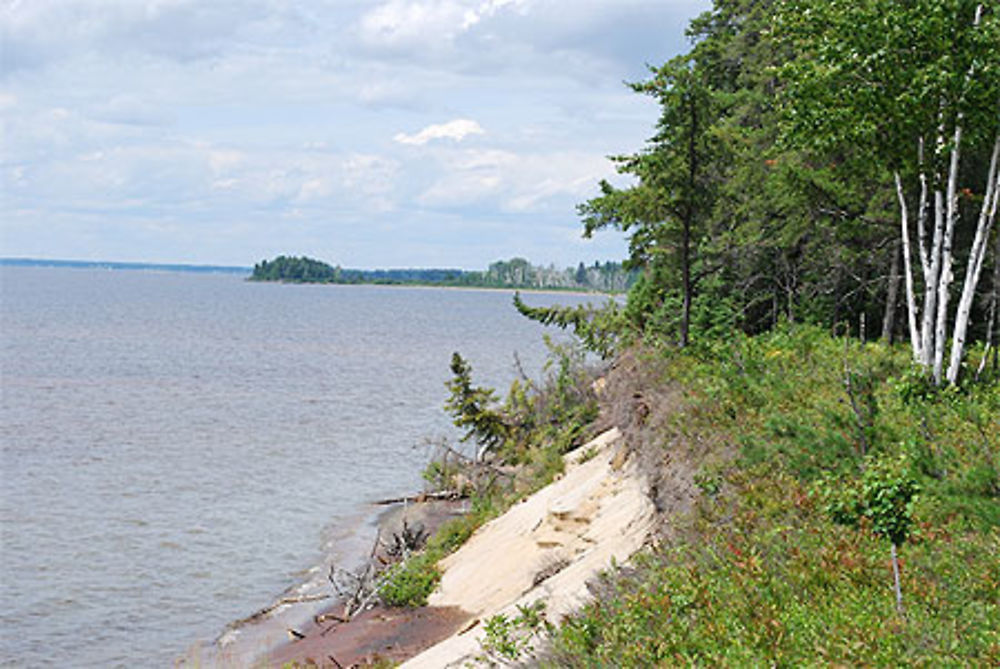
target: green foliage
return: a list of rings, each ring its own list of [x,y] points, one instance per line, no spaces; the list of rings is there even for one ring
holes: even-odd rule
[[[555,344],[549,337],[544,338],[550,354],[545,366],[547,382],[535,398],[534,407],[537,416],[535,423],[541,431],[541,438],[549,441],[555,445],[555,451],[560,455],[579,445],[583,431],[598,415],[597,399],[592,386],[593,374],[586,368],[584,352],[572,343]]]
[[[493,262],[485,272],[468,273],[467,279],[475,285],[528,289],[559,289],[592,290],[610,293],[620,293],[626,291],[635,279],[636,273],[615,262],[595,263],[591,266],[586,266],[582,262],[575,268],[557,269],[553,266],[549,267],[535,266],[522,258],[513,258],[508,261]]]
[[[888,538],[895,545],[902,545],[908,536],[913,522],[914,500],[921,488],[910,472],[910,467],[905,454],[895,459],[879,458],[869,459],[860,479],[839,479],[829,482],[822,489],[826,510],[834,521],[846,525],[856,526],[862,522],[874,533]]]
[[[540,387],[529,381],[516,380],[512,385],[504,405],[498,404],[494,389],[472,386],[470,365],[457,353],[453,354],[451,369],[454,376],[447,384],[451,394],[445,405],[446,410],[452,415],[456,426],[467,429],[464,440],[474,439],[481,446],[480,457],[490,452],[502,463],[539,465],[541,478],[553,475],[561,468],[561,455],[579,444],[586,426],[596,418],[598,410],[596,396],[592,387],[592,375],[586,368],[584,351],[572,344],[556,345],[546,337],[550,355],[546,365],[546,377]],[[441,474],[436,469],[431,475]]]
[[[540,600],[530,605],[517,605],[517,615],[510,617],[504,614],[498,614],[488,619],[484,624],[485,637],[480,642],[486,656],[481,659],[503,663],[511,663],[530,657],[534,650],[535,639],[541,632],[552,629],[544,617],[545,603]]]
[[[640,558],[632,571],[609,576],[597,589],[598,597],[582,614],[567,621],[556,633],[543,667],[641,666],[993,666],[1000,660],[1000,606],[995,595],[1000,584],[1000,531],[970,535],[943,528],[925,530],[908,551],[902,579],[910,596],[905,620],[896,617],[891,597],[885,596],[889,567],[878,537],[829,524],[804,487],[794,478],[775,476],[764,466],[730,474],[726,483],[738,494],[704,503],[690,531],[698,539]]]
[[[616,303],[609,300],[600,309],[589,304],[572,307],[532,307],[524,303],[519,293],[515,293],[513,300],[515,308],[526,317],[546,325],[555,325],[563,329],[572,328],[574,333],[588,350],[595,352],[603,358],[607,358],[611,356],[624,332],[626,324]]]
[[[379,591],[379,596],[385,605],[398,607],[417,607],[426,605],[427,599],[440,580],[440,573],[436,566],[436,562],[443,555],[436,551],[428,550],[415,554],[403,561],[390,567],[384,574]]]
[[[608,293],[624,293],[635,280],[636,272],[616,262],[595,262],[591,267],[580,263],[577,268],[558,269],[553,266],[545,267],[533,265],[523,258],[494,262],[486,271],[471,271],[441,268],[372,270],[344,269],[305,257],[280,256],[271,261],[263,260],[255,266],[250,281],[277,281],[301,283],[370,284],[397,285],[436,285],[443,286],[598,291]]]
[[[453,353],[450,367],[453,377],[446,385],[451,394],[444,407],[453,417],[454,426],[467,430],[462,441],[474,439],[481,448],[481,453],[494,450],[505,442],[509,435],[510,431],[505,419],[496,409],[492,408],[496,401],[495,392],[491,389],[471,386],[471,367],[458,352]]]
[[[974,142],[991,142],[997,131],[996,103],[1000,92],[1000,17],[987,4],[970,0],[919,0],[903,3],[887,0],[784,0],[777,15],[776,30],[797,57],[789,60],[781,70],[788,86],[785,136],[827,149],[849,146],[861,147],[887,167],[896,168],[917,162],[917,137],[924,136],[928,141],[940,131],[950,137],[958,123],[964,126],[964,134]],[[986,11],[975,25],[976,6],[983,5]],[[935,152],[931,160],[947,160],[943,153]]]
[[[901,347],[850,343],[846,362],[861,394],[871,394],[871,450],[866,457],[858,452],[855,414],[845,394],[845,342],[816,327],[787,325],[773,332],[706,344],[681,353],[667,349],[659,363],[666,378],[683,384],[687,401],[670,432],[660,437],[664,443],[708,443],[724,435],[735,451],[731,459],[702,469],[694,480],[702,494],[691,517],[672,520],[678,538],[637,561],[634,568],[608,577],[585,612],[565,622],[555,633],[542,665],[564,667],[619,666],[763,666],[767,665],[992,666],[1000,660],[1000,491],[996,476],[1000,447],[1000,385],[982,383],[903,399],[898,389],[910,370],[910,353]],[[890,591],[893,576],[885,540],[907,543],[900,576],[907,598],[906,617],[898,616]]]
[[[340,270],[320,261],[305,257],[290,257],[281,255],[271,261],[264,260],[254,266],[250,281],[271,281],[325,283],[338,281],[340,274]]]
[[[993,140],[998,130],[996,107],[1000,94],[1000,15],[994,6],[974,0],[920,0],[902,4],[893,0],[721,0],[691,24],[692,48],[630,87],[659,102],[659,118],[644,148],[614,159],[618,171],[633,178],[628,188],[601,181],[599,195],[578,206],[585,236],[607,226],[623,231],[629,242],[629,265],[640,273],[624,310],[625,319],[648,339],[685,345],[727,336],[736,329],[752,335],[788,322],[818,324],[832,329],[849,322],[853,330],[897,336],[905,327],[898,267],[899,214],[892,170],[900,170],[910,199],[917,200],[918,138],[925,140],[929,187],[940,189],[955,128],[963,127],[960,195],[956,199],[960,224],[952,247],[958,269],[966,263]],[[971,340],[983,340],[987,333],[986,300],[973,304]],[[977,26],[974,17],[979,5],[984,9]]]

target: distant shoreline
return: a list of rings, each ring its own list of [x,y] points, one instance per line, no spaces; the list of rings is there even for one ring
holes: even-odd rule
[[[106,261],[59,260],[24,258],[0,258],[0,267],[54,268],[126,271],[149,271],[176,272],[200,274],[219,274],[246,275],[248,282],[253,271],[251,267],[170,263],[153,263]],[[611,298],[624,294],[624,292],[609,292],[597,290],[586,290],[576,287],[476,286],[465,286],[448,283],[391,281],[356,281],[352,282],[252,280],[253,283],[274,283],[286,285],[372,286],[395,288],[413,288],[476,291],[518,291],[529,294],[555,294],[581,296],[605,296]]]
[[[464,286],[460,285],[432,283],[374,282],[357,282],[353,283],[284,281],[270,281],[248,280],[248,283],[275,284],[293,286],[365,287],[392,288],[410,288],[465,291],[496,292],[500,291],[517,292],[528,294],[552,294],[582,296],[604,296],[610,298],[625,295],[625,292],[614,293],[594,290],[588,291],[577,288],[569,288],[549,287],[545,288],[508,286]]]
[[[25,267],[39,267],[81,269],[98,269],[136,271],[167,271],[197,273],[251,274],[252,268],[248,267],[215,265],[206,265],[175,263],[155,263],[133,262],[37,259],[33,258],[0,258],[0,266]]]

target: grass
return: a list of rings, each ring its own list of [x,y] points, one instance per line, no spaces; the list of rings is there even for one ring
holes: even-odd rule
[[[679,354],[664,353],[657,362],[669,382],[682,383],[688,397],[684,409],[659,438],[664,443],[726,441],[737,454],[703,469],[695,480],[702,493],[691,516],[675,519],[676,539],[639,559],[633,568],[606,576],[597,600],[558,629],[541,663],[558,667],[703,665],[750,666],[849,665],[1000,666],[1000,390],[996,380],[938,392],[911,373],[906,349],[834,339],[819,329],[798,327]],[[858,528],[838,525],[828,512],[821,490],[856,484],[866,463],[875,458],[904,462],[922,491],[912,508],[915,525],[900,550],[904,614],[896,612],[888,541],[863,520]]]

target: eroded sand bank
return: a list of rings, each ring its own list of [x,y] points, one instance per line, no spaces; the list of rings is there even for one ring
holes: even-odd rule
[[[618,429],[612,429],[568,455],[565,475],[479,529],[465,545],[439,563],[444,573],[438,589],[430,597],[429,606],[466,612],[470,621],[461,631],[411,658],[402,666],[410,668],[459,666],[481,653],[482,622],[497,614],[517,615],[517,606],[543,601],[548,618],[554,621],[580,607],[588,598],[587,582],[616,560],[620,565],[644,545],[653,527],[655,511],[637,467],[629,461]]]

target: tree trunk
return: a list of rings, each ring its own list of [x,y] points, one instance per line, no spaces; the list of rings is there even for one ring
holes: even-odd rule
[[[963,355],[969,318],[985,255],[990,229],[996,216],[999,186],[998,182],[998,160],[1000,160],[1000,136],[998,136],[993,149],[984,198],[972,247],[967,265],[965,278],[956,316],[951,355],[947,375],[948,383],[956,383]]]
[[[998,328],[1000,328],[1000,230],[995,235],[994,263],[993,278],[993,286],[991,299],[990,320],[990,327],[987,340],[992,349],[992,365],[995,373],[998,368],[998,351],[996,339]]]
[[[901,590],[900,576],[897,553],[897,548],[895,543],[891,543],[891,556],[894,581],[894,588],[896,600],[896,608],[897,612],[901,617],[904,613]]]
[[[894,174],[901,215],[901,230],[902,254],[904,263],[905,283],[907,303],[908,326],[914,359],[918,364],[922,359],[922,348],[921,333],[917,325],[917,318],[910,243],[907,205],[899,173],[895,172]],[[926,266],[926,260],[924,256],[923,231],[923,222],[922,217],[918,215],[921,242],[920,247],[920,258],[922,266]],[[922,177],[922,188],[921,207],[925,204],[924,200],[926,195],[925,181]],[[929,268],[926,268],[925,277],[929,273]]]
[[[928,198],[927,176],[924,166],[924,140],[921,136],[918,143],[918,158],[920,189],[917,217],[917,226],[919,249],[919,258],[921,262],[922,273],[925,281],[929,280],[930,274],[930,261],[927,248],[926,235],[927,212],[929,207]]]
[[[932,368],[935,345],[934,340],[934,329],[939,280],[941,265],[941,249],[943,245],[944,229],[944,202],[943,195],[937,187],[934,192],[934,232],[931,250],[930,271],[925,280],[921,335],[921,364],[927,371]]]
[[[944,353],[947,342],[946,334],[949,300],[949,291],[953,276],[952,266],[953,262],[953,255],[952,251],[955,229],[959,215],[958,206],[957,186],[962,134],[962,129],[959,124],[954,133],[946,191],[946,212],[944,237],[941,252],[941,268],[938,283],[937,312],[935,330],[935,342],[933,374],[936,384],[940,385],[943,377],[943,365]]]
[[[899,272],[901,240],[892,244],[892,256],[889,274],[885,310],[883,318],[881,338],[887,343],[892,344],[894,337],[896,311],[897,311],[898,292],[900,280]]]

